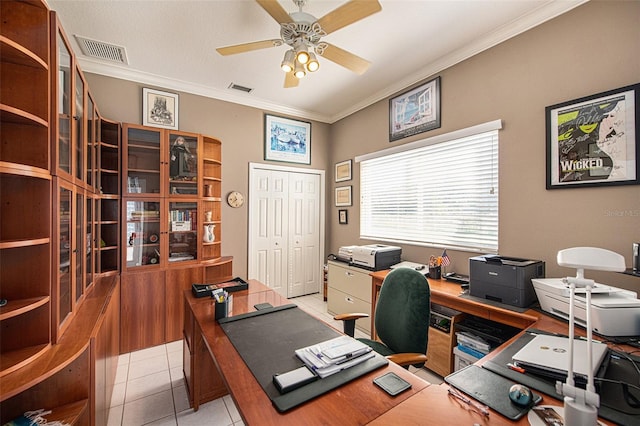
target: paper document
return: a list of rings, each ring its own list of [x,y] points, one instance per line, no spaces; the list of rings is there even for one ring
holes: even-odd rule
[[[341,336],[336,338],[300,349],[295,351],[296,355],[311,369],[322,378],[338,372],[342,370],[358,364],[374,356],[371,348],[363,343],[355,339],[348,336]]]

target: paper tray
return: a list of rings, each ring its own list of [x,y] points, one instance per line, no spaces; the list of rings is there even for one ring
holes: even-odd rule
[[[223,289],[229,292],[234,292],[248,289],[248,283],[240,278],[236,277],[229,281],[220,283],[212,284],[200,284],[192,283],[192,292],[196,298],[205,297],[211,297],[213,291],[217,289]]]

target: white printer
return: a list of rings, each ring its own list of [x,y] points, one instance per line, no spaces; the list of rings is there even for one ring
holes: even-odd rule
[[[602,335],[614,337],[623,336],[640,336],[640,303],[635,292],[601,284],[596,284],[592,290],[591,307],[591,314],[592,330]],[[565,319],[569,319],[569,286],[564,283],[562,278],[555,278],[539,279],[533,278],[532,282],[542,310],[556,315]],[[576,324],[586,327],[586,297],[583,289],[576,289],[574,312]]]
[[[352,265],[375,271],[387,269],[401,261],[401,247],[377,244],[373,244],[369,245],[357,246],[352,247]]]

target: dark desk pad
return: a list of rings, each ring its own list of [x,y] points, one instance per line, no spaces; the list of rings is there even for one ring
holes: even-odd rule
[[[523,416],[529,411],[530,407],[522,407],[515,404],[509,398],[510,387],[516,383],[488,370],[475,365],[470,365],[462,369],[457,371],[445,377],[445,381],[460,390],[464,392],[503,415],[512,420],[517,420]],[[541,399],[540,395],[534,393],[533,396],[534,405],[538,403]]]
[[[362,363],[335,374],[316,381],[285,394],[280,394],[272,380],[273,375],[293,370],[303,365],[302,361],[294,355],[296,349],[315,344],[341,335],[340,333],[293,305],[270,308],[220,320],[219,323],[247,366],[272,402],[280,412],[286,411],[376,369],[387,365],[388,361],[378,354]]]
[[[536,335],[531,333],[524,333],[523,335],[489,361],[483,364],[483,367],[493,372],[546,394],[561,401],[563,397],[555,392],[555,380],[527,373],[523,374],[509,369],[507,363],[512,363],[512,356],[529,342]],[[606,382],[595,382],[599,390],[600,399],[599,416],[622,425],[637,425],[640,409],[629,406],[625,401],[622,385]],[[629,360],[615,356],[615,352],[610,351],[609,363],[603,377],[610,380],[616,380],[633,384],[637,384],[640,379],[637,372]],[[640,391],[629,389],[636,397],[640,397]],[[548,334],[541,330],[528,330],[537,334]],[[639,357],[629,355],[636,363],[640,361]]]

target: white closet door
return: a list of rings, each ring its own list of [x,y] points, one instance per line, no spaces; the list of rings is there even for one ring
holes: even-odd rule
[[[289,230],[288,209],[289,190],[288,185],[288,174],[283,172],[255,169],[253,177],[251,190],[250,219],[252,231],[249,255],[249,278],[258,280],[286,297],[288,280],[287,273],[288,234]]]
[[[318,175],[298,173],[289,173],[289,275],[288,298],[313,293],[319,291],[321,265],[318,264],[320,235],[319,231],[320,195],[320,179]]]
[[[321,290],[321,281],[324,256],[324,171],[250,163],[248,269],[248,278],[259,280],[286,297],[293,297],[317,292]]]

